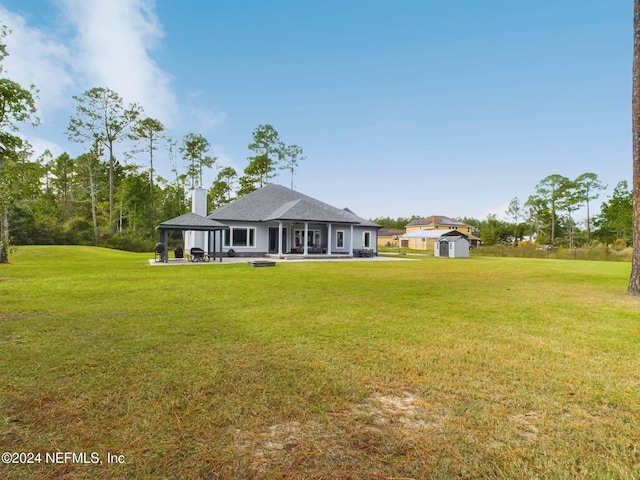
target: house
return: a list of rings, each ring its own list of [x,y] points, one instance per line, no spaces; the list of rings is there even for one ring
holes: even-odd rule
[[[464,234],[467,238],[471,247],[476,247],[480,239],[472,234],[472,227],[469,225],[450,218],[445,216],[436,215],[412,221],[406,227],[406,234],[401,238],[407,243],[402,245],[413,249],[424,250],[435,250],[435,241],[439,239],[443,233],[451,231],[458,231]],[[425,233],[428,231],[432,233]]]
[[[249,256],[275,255],[282,256],[286,254],[303,255],[353,255],[355,251],[365,250],[377,254],[377,233],[380,225],[358,216],[349,210],[337,208],[286,187],[274,184],[268,184],[255,191],[209,213],[206,217],[229,227],[227,230],[220,230],[222,237],[222,251],[228,255]],[[202,196],[196,191],[193,208],[194,212],[198,211],[203,201]],[[191,246],[187,244],[185,235],[185,249]],[[205,244],[205,239],[198,240]]]
[[[401,246],[400,243],[400,237],[406,233],[406,229],[387,229],[381,228],[378,232],[377,239],[377,243],[378,247],[383,246],[388,246],[397,247]]]
[[[442,233],[440,239],[435,241],[434,256],[437,257],[462,258],[469,258],[469,241],[467,235],[459,231],[454,230],[450,230]]]

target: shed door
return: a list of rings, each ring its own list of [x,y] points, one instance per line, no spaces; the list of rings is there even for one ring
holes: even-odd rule
[[[440,246],[440,257],[448,257],[449,255],[449,242],[445,240],[443,240],[439,242]]]

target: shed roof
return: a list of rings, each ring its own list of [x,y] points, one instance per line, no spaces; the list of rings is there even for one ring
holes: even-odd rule
[[[207,218],[219,221],[246,221],[255,222],[278,221],[296,221],[349,224],[375,227],[379,227],[379,225],[356,215],[347,209],[340,209],[283,186],[272,184],[268,184],[249,194],[226,205],[220,207],[209,214]]]

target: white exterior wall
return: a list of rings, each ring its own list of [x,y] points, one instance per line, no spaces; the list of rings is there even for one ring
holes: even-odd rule
[[[331,238],[329,243],[332,253],[344,254],[348,254],[350,250],[351,240],[351,226],[342,224],[332,224],[331,233]],[[339,231],[343,233],[343,246],[339,248],[337,243]]]
[[[469,258],[469,241],[461,237],[454,242],[450,242],[450,257],[457,258]]]
[[[203,231],[185,231],[183,234],[185,254],[188,254],[191,248],[201,248],[203,251],[208,252],[207,233]],[[192,192],[192,212],[205,217],[207,216],[207,193],[206,189],[200,188],[195,188]]]
[[[233,222],[225,221],[224,223],[231,228],[223,234],[223,240],[222,251],[225,253],[232,249],[238,254],[253,255],[258,255],[268,253],[268,225],[256,222]],[[225,235],[230,238],[232,228],[251,228],[255,229],[255,241],[254,246],[242,246],[224,245],[224,239]]]
[[[361,227],[354,227],[354,242],[353,249],[372,249],[377,251],[377,229],[373,228]],[[365,232],[369,232],[370,239],[369,246],[365,247],[364,242]]]

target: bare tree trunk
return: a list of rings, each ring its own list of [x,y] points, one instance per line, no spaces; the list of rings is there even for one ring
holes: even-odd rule
[[[633,153],[633,248],[632,269],[628,289],[628,295],[640,296],[640,0],[634,0],[634,39],[632,97],[632,131]]]
[[[9,229],[8,208],[8,204],[4,203],[1,207],[0,220],[0,263],[9,263]],[[2,154],[0,154],[0,173],[4,166],[4,162],[2,158]]]
[[[113,223],[113,212],[115,204],[114,169],[115,163],[115,159],[113,155],[113,144],[110,140],[109,145],[109,231],[112,235],[115,231],[115,227]]]
[[[0,263],[9,263],[9,210],[8,205],[2,205],[2,216],[0,216]],[[4,162],[2,159],[2,154],[0,154],[0,173],[4,166]]]
[[[586,188],[587,188],[586,192],[586,196],[587,220],[587,225],[586,223],[587,229],[587,242],[590,246],[591,237],[590,226],[590,218],[589,197],[590,194],[589,189],[589,185],[587,184]]]
[[[8,206],[3,204],[2,209],[2,213],[0,217],[0,263],[9,263],[9,229]]]
[[[96,246],[100,245],[99,244],[99,233],[97,220],[96,207],[97,202],[96,197],[96,189],[93,177],[93,170],[91,164],[89,164],[89,175],[90,187],[91,209],[92,217],[94,233],[94,241]]]

